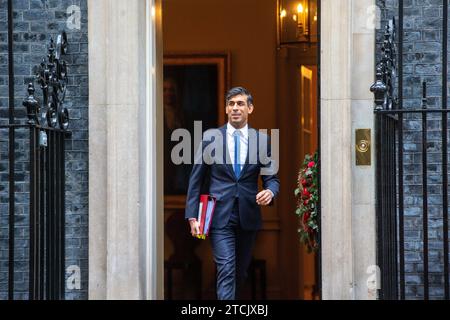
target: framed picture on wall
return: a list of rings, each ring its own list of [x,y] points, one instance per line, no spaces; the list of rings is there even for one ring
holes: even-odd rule
[[[171,150],[178,142],[171,142],[171,133],[178,128],[186,128],[191,134],[193,145],[194,129],[194,121],[202,121],[202,131],[220,126],[225,123],[225,95],[230,86],[230,53],[171,53],[164,55],[163,83],[164,125],[164,185],[165,205],[166,209],[184,208],[190,173],[193,165],[184,164],[176,165],[171,161]],[[192,145],[191,155],[193,155],[196,147]]]

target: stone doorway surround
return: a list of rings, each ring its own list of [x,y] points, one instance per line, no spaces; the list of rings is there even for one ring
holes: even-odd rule
[[[322,234],[322,299],[376,299],[376,283],[372,282],[377,277],[376,257],[375,180],[374,145],[372,145],[371,166],[355,166],[355,129],[370,128],[374,142],[373,96],[369,89],[374,80],[375,58],[375,29],[377,25],[377,11],[374,0],[321,0],[320,100],[321,174]]]
[[[89,28],[89,219],[89,299],[163,299],[163,203],[162,186],[162,53],[161,0],[88,0]],[[320,125],[322,178],[322,299],[375,299],[377,291],[367,282],[373,278],[371,271],[375,263],[375,166],[372,147],[372,165],[364,167],[355,167],[354,132],[356,128],[371,128],[373,142],[373,99],[369,88],[374,79],[375,35],[376,17],[375,0],[321,0],[320,105]]]
[[[88,0],[89,30],[89,89],[90,93],[89,114],[89,299],[163,299],[163,211],[162,182],[162,61],[161,0]]]

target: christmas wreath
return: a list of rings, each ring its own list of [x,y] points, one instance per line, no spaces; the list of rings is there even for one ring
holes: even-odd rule
[[[317,250],[319,245],[318,240],[318,234],[319,230],[318,221],[319,189],[318,172],[318,156],[317,152],[313,155],[306,155],[299,172],[297,186],[295,190],[295,195],[297,199],[297,206],[296,213],[299,217],[300,223],[300,227],[298,230],[301,242],[305,244],[309,252]]]

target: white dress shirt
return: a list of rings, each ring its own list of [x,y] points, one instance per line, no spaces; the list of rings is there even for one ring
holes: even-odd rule
[[[240,157],[241,173],[244,166],[246,160],[248,147],[248,125],[246,124],[243,128],[239,129],[234,128],[230,123],[227,123],[227,145],[229,152],[231,162],[234,167],[235,159],[235,149],[234,132],[237,131],[239,132],[240,140]]]

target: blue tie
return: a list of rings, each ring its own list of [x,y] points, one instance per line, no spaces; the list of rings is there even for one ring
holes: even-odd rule
[[[240,161],[240,138],[239,131],[237,130],[233,133],[234,139],[234,146],[235,144],[234,151],[234,169],[236,177],[239,178],[241,170]]]

